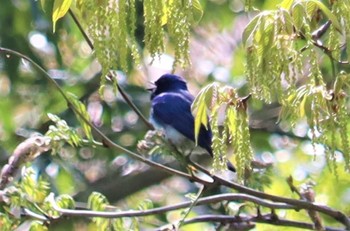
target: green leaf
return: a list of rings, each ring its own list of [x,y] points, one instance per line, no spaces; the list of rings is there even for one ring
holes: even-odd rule
[[[194,22],[199,22],[201,19],[203,15],[203,10],[201,5],[199,1],[200,0],[193,0],[192,3],[192,7],[193,5],[192,9],[193,17]]]
[[[46,196],[48,195],[49,188],[49,183],[41,179],[41,177],[37,178],[33,168],[29,167],[23,171],[22,176],[22,180],[20,186],[21,190],[26,194],[26,199],[29,201],[36,203],[40,203],[44,201]]]
[[[141,210],[146,210],[151,209],[155,206],[153,206],[153,202],[151,201],[152,200],[146,199],[142,201],[141,202],[138,206],[138,209]]]
[[[339,22],[334,14],[320,1],[316,0],[309,0],[309,2],[311,2],[317,5],[329,19],[330,21],[331,19],[332,23],[334,26],[338,31],[342,31],[342,29]]]
[[[46,114],[48,115],[49,119],[53,121],[56,125],[51,125],[50,124],[49,129],[45,135],[51,138],[53,147],[53,150],[55,150],[55,143],[63,140],[69,143],[71,146],[76,147],[80,146],[83,140],[73,128],[69,127],[65,120],[60,119],[58,116],[50,113]]]
[[[197,96],[192,104],[192,112],[196,114],[195,117],[195,122],[194,126],[195,132],[195,142],[197,146],[198,140],[198,136],[202,123],[207,129],[208,127],[208,119],[207,110],[211,102],[212,97],[213,93],[213,88],[217,86],[217,85],[218,84],[214,83],[210,85],[209,85],[201,90],[199,94]]]
[[[117,218],[119,219],[114,219],[113,226],[114,230],[123,230],[125,229],[124,224],[124,222],[122,218]]]
[[[46,231],[49,229],[42,223],[44,222],[36,221],[32,221],[30,225],[29,231]]]
[[[208,120],[207,116],[207,109],[204,101],[201,101],[197,110],[197,113],[195,119],[195,140],[196,146],[198,143],[198,137],[201,125],[203,124],[204,125],[207,127]]]
[[[291,15],[290,15],[289,11],[283,10],[281,10],[283,17],[284,25],[283,25],[286,29],[286,33],[287,31],[288,35],[292,35],[294,33],[293,29],[294,30],[293,20]]]
[[[339,31],[342,31],[341,25],[340,24],[336,17],[321,1],[315,0],[309,0],[305,1],[299,2],[293,6],[293,19],[294,17],[294,13],[297,13],[299,16],[299,11],[302,9],[306,10],[306,11],[310,16],[316,9],[317,6],[328,18],[328,19],[332,21],[333,26]],[[300,28],[300,17],[299,19],[299,24],[296,25]]]
[[[45,8],[46,0],[40,0],[41,6],[44,12],[45,12]]]
[[[96,211],[101,211],[105,210],[106,205],[108,205],[109,204],[107,199],[103,194],[96,192],[92,192],[88,199],[88,208],[89,208]]]
[[[140,229],[139,224],[140,223],[138,219],[135,217],[133,219],[132,217],[132,222],[130,226],[130,230],[137,231],[141,230]]]
[[[255,34],[258,27],[259,26],[262,15],[260,14],[258,15],[256,15],[249,23],[246,27],[244,31],[242,36],[242,40],[245,46],[246,46],[248,42],[248,46],[250,46],[252,43],[254,35]]]
[[[107,205],[109,204],[107,198],[103,195],[102,194],[97,192],[92,192],[88,199],[88,208],[89,208],[95,211],[104,211]],[[94,216],[93,221],[99,228],[99,230],[110,230],[109,228],[111,224],[110,223],[110,219],[101,218],[97,217],[95,217]]]
[[[56,198],[56,203],[60,208],[69,209],[74,209],[75,207],[75,202],[71,196],[67,194],[63,194]]]
[[[281,4],[279,6],[284,9],[289,10],[292,5],[294,1],[295,0],[283,0]]]
[[[63,17],[68,11],[72,3],[72,0],[55,0],[54,3],[52,16],[53,26],[53,32],[55,32],[55,28],[57,20]]]
[[[75,113],[77,118],[80,123],[87,138],[91,141],[93,140],[93,137],[91,132],[91,128],[89,124],[85,122],[85,120],[89,121],[90,121],[90,117],[86,109],[85,105],[81,102],[79,100],[74,94],[70,93],[68,93],[67,96],[72,104],[72,105],[74,108],[74,113]],[[83,116],[85,119],[84,121],[83,117],[82,119]]]
[[[2,213],[0,213],[0,220],[1,228],[4,230],[11,230],[11,225],[13,221],[13,219],[11,220],[6,214]]]
[[[299,4],[297,4],[293,6],[292,12],[293,22],[297,30],[300,31],[304,23],[304,7]]]
[[[300,103],[299,112],[299,117],[302,118],[305,116],[307,108],[306,109],[306,105],[307,97],[303,97],[303,98]]]

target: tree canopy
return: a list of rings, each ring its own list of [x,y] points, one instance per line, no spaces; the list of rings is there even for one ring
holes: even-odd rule
[[[204,0],[99,0],[54,0],[26,1],[4,1],[0,10],[0,120],[0,158],[1,164],[0,193],[0,225],[3,230],[192,230],[277,230],[283,229],[350,230],[350,181],[349,106],[350,1],[288,0],[278,1]],[[197,137],[201,126],[210,126],[213,133],[212,144],[214,159],[205,154],[186,157],[164,138],[162,131],[155,130],[149,121],[150,94],[147,90],[163,73],[175,73],[184,77],[191,91],[197,97],[191,107],[196,121],[194,131]],[[225,168],[227,159],[234,163],[238,173],[226,173]]]

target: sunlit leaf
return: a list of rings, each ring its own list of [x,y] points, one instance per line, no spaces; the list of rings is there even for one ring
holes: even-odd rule
[[[151,200],[147,199],[145,200],[144,200],[138,205],[138,209],[140,210],[144,210],[151,209],[154,207],[153,204],[153,202]]]
[[[303,97],[301,101],[299,109],[300,109],[299,115],[301,119],[302,118],[304,117],[306,113],[305,114],[306,105],[307,97]]]
[[[21,185],[20,183],[21,188],[26,195],[27,199],[32,202],[38,203],[43,202],[46,197],[48,194],[49,187],[49,183],[41,179],[41,177],[37,178],[35,173],[33,169],[31,168],[25,168],[25,169],[22,174],[22,178]]]
[[[193,0],[192,3],[192,9],[194,22],[199,22],[201,19],[203,15],[203,10],[199,0]]]
[[[68,11],[72,3],[72,0],[55,0],[54,2],[52,18],[53,24],[53,32],[55,32],[56,23],[58,19],[62,18]]]
[[[1,226],[3,230],[11,230],[11,226],[12,222],[10,218],[5,214],[4,213],[0,213],[0,228]]]
[[[308,0],[304,1],[301,1],[297,3],[293,6],[293,17],[295,21],[295,23],[298,29],[300,29],[303,25],[302,26],[303,20],[302,19],[304,14],[301,12],[306,12],[309,17],[315,12],[315,10],[319,9],[325,14],[328,19],[332,21],[332,23],[334,26],[338,31],[342,31],[342,29],[339,22],[336,17],[321,1],[315,0]]]
[[[106,197],[102,194],[97,192],[92,192],[94,193],[91,193],[88,199],[88,208],[89,208],[96,211],[103,211],[105,208],[107,204],[108,206],[108,201]]]
[[[192,110],[195,114],[195,122],[194,126],[195,132],[195,142],[197,145],[198,141],[198,137],[201,126],[204,125],[207,129],[208,127],[208,118],[207,111],[211,101],[213,93],[213,88],[217,85],[213,84],[209,85],[201,90],[201,91],[197,96],[192,104]]]
[[[315,0],[308,0],[307,2],[313,3],[317,5],[328,18],[328,19],[332,21],[332,24],[336,27],[338,31],[342,31],[342,29],[339,22],[335,16],[321,1]]]
[[[292,11],[292,15],[293,21],[295,26],[298,31],[301,31],[303,26],[304,26],[305,22],[304,15],[305,15],[305,11],[304,7],[300,4],[295,4],[293,7]]]
[[[71,102],[75,110],[74,111],[76,115],[76,116],[80,123],[86,136],[90,141],[94,139],[93,138],[91,131],[91,129],[90,125],[84,120],[90,121],[90,117],[84,104],[81,102],[79,100],[74,94],[71,93],[67,94],[67,95]],[[81,118],[84,117],[85,119]]]
[[[107,198],[103,195],[102,194],[97,192],[92,192],[94,193],[91,193],[88,199],[88,208],[95,211],[104,211],[107,205],[109,204]],[[109,219],[94,217],[96,218],[93,218],[94,223],[102,230],[106,230],[111,224],[109,223]]]
[[[57,204],[60,208],[70,209],[74,209],[75,207],[75,202],[71,196],[66,194],[63,194],[59,196],[55,199]]]
[[[280,7],[284,9],[289,10],[292,5],[294,1],[295,0],[283,0],[279,5]]]
[[[262,16],[260,14],[256,16],[249,22],[249,23],[246,27],[244,31],[242,36],[242,40],[245,46],[250,46],[253,42],[253,38],[256,31],[258,27]]]
[[[48,231],[48,228],[42,223],[44,222],[36,221],[32,221],[30,225],[29,231]]]

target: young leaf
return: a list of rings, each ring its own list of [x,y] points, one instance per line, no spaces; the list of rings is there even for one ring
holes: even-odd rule
[[[284,9],[289,10],[292,5],[294,1],[295,0],[283,0],[281,4],[279,6]]]
[[[32,221],[28,230],[33,231],[46,231],[49,229],[42,223],[44,222],[36,221]]]
[[[216,83],[209,85],[200,91],[200,92],[197,96],[192,104],[192,112],[196,112],[195,119],[195,140],[196,146],[198,141],[198,139],[197,141],[201,125],[204,125],[207,129],[208,125],[208,119],[207,110],[210,104],[213,93],[213,87],[216,87]]]
[[[85,122],[86,121],[82,118],[83,116],[86,120],[90,121],[90,117],[88,113],[84,104],[78,100],[78,99],[74,94],[70,93],[68,93],[67,96],[70,100],[71,103],[74,108],[74,111],[78,120],[80,123],[87,138],[91,141],[93,140],[93,137],[91,132],[91,128],[89,124]]]
[[[89,208],[96,211],[103,211],[105,208],[107,204],[108,206],[108,201],[106,197],[100,193],[96,192],[92,192],[88,199],[88,208]]]
[[[258,27],[259,26],[262,15],[263,14],[258,14],[260,15],[255,16],[249,23],[246,27],[244,31],[242,36],[242,40],[245,46],[249,46],[252,45],[253,41],[254,34],[255,34]]]
[[[94,192],[89,196],[88,201],[88,208],[89,208],[96,211],[104,211],[106,206],[109,204],[107,198],[103,195],[102,194],[97,192]],[[99,228],[99,230],[109,230],[111,223],[110,225],[109,219],[95,217],[94,216],[93,221]]]
[[[308,0],[307,3],[312,3],[318,6],[322,11],[328,18],[328,19],[332,21],[332,23],[338,31],[342,31],[342,29],[339,22],[338,21],[335,15],[320,1],[316,0]]]
[[[75,202],[73,198],[70,195],[64,194],[56,198],[56,202],[59,207],[61,208],[70,209],[74,209],[75,207]]]
[[[192,7],[193,5],[192,9],[193,17],[194,22],[199,22],[203,15],[203,10],[199,1],[200,0],[193,0],[192,3]]]
[[[71,5],[72,1],[73,0],[55,0],[54,2],[52,18],[53,24],[53,32],[55,32],[55,28],[57,20],[63,17],[68,11]]]

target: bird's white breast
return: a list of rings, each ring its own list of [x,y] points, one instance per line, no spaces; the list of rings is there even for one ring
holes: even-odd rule
[[[201,153],[205,153],[208,152],[204,149],[198,146],[196,147],[194,142],[189,139],[176,130],[176,129],[169,125],[165,125],[165,126],[155,121],[151,116],[150,121],[154,126],[157,130],[160,130],[164,132],[165,137],[171,144],[175,145],[178,150],[186,155],[190,153],[197,154]]]

